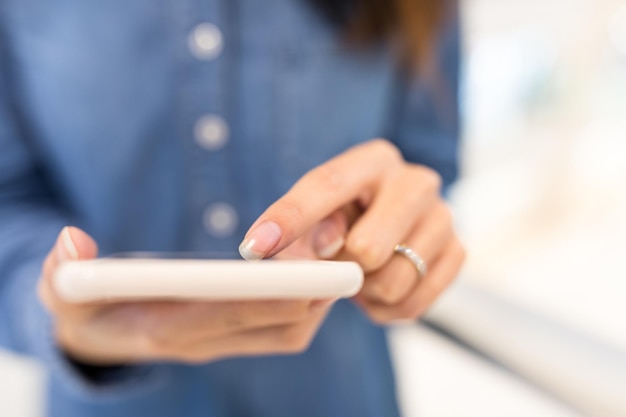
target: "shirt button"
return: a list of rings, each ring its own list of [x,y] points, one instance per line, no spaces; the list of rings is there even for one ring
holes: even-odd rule
[[[198,144],[207,150],[214,151],[221,149],[225,145],[228,140],[229,133],[229,129],[226,123],[221,117],[213,115],[207,115],[200,118],[196,123],[194,130],[195,139]]]
[[[210,60],[218,56],[222,49],[223,43],[222,35],[219,29],[213,24],[206,22],[197,25],[189,35],[188,42],[191,53],[198,59],[203,60]]]
[[[238,220],[237,214],[233,207],[225,203],[215,203],[207,208],[204,213],[203,220],[204,226],[208,233],[216,237],[227,237],[233,234],[237,226]]]

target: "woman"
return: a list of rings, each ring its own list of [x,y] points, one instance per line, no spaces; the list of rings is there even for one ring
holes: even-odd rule
[[[112,2],[5,0],[0,5],[0,297],[0,341],[9,348],[40,358],[49,372],[47,411],[50,416],[384,416],[398,415],[389,354],[381,324],[420,316],[457,273],[464,257],[439,190],[455,178],[457,166],[457,114],[458,30],[454,5],[436,1],[398,1],[210,0]],[[301,256],[357,260],[366,272],[365,289],[351,301],[319,300],[227,303],[150,302],[73,305],[61,302],[50,285],[50,277],[61,262],[126,251],[231,251],[238,246],[246,258]],[[427,273],[393,249],[403,242],[427,263]]]

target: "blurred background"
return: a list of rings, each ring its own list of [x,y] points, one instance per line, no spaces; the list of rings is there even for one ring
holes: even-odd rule
[[[464,3],[466,52],[463,106],[466,124],[464,152],[464,177],[455,188],[451,197],[457,221],[470,255],[461,281],[485,290],[618,353],[626,350],[626,0],[469,0]],[[407,417],[472,416],[580,416],[584,414],[501,365],[452,340],[431,326],[399,326],[390,334],[400,386],[401,402]],[[37,417],[41,408],[43,375],[36,364],[0,351],[0,416]],[[491,333],[493,340],[504,336]]]
[[[468,54],[465,96],[466,133],[465,160],[465,178],[457,187],[454,197],[459,223],[471,253],[466,273],[468,279],[492,289],[598,338],[626,349],[626,157],[626,2],[614,0],[532,0],[499,2],[486,0],[471,0],[465,4]]]

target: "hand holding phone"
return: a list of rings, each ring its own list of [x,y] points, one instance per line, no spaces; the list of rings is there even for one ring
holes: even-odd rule
[[[126,260],[127,265],[119,260],[96,261],[97,245],[87,234],[76,228],[64,228],[45,262],[39,288],[40,297],[54,318],[57,344],[71,356],[84,362],[98,364],[113,364],[160,360],[172,360],[188,362],[205,362],[228,357],[297,353],[307,348],[332,305],[340,294],[347,295],[356,289],[347,281],[348,286],[332,289],[332,297],[268,300],[206,300],[217,288],[209,286],[225,280],[210,277],[203,262],[183,267],[192,272],[196,293],[181,290],[180,273],[171,278],[166,272],[175,266],[170,260],[160,264],[150,259],[150,269],[155,275],[137,272],[146,268],[140,261]],[[116,269],[129,267],[132,262],[135,274],[109,277],[112,284],[107,284],[103,273],[108,268]],[[263,286],[256,286],[251,268],[248,275],[232,274],[228,279],[245,280],[250,286],[247,295]],[[280,260],[256,263],[257,267],[265,268],[265,276],[285,281],[286,277],[271,274],[274,264],[279,265]],[[314,268],[322,268],[327,274],[338,272],[332,264],[320,264]],[[297,284],[289,290],[298,290],[303,297],[312,288]],[[241,271],[242,265],[221,264],[220,268]],[[130,287],[134,293],[110,292],[115,288],[118,292]],[[281,274],[291,268],[302,269],[300,265],[291,265],[282,270]],[[123,286],[134,279],[142,285]],[[301,283],[313,284],[314,280],[305,277]],[[89,269],[91,275],[84,277],[81,272]],[[280,295],[266,291],[265,297]],[[202,286],[205,275],[210,285]],[[223,287],[220,291],[232,290],[236,287]],[[169,291],[177,297],[164,297]],[[321,276],[319,282],[326,282],[326,276]],[[299,279],[298,275],[290,277],[295,282]],[[150,286],[151,279],[160,285]]]

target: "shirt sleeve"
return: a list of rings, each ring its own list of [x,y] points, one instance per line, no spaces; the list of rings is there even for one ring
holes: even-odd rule
[[[146,390],[146,380],[155,379],[148,374],[155,371],[149,366],[130,366],[123,369],[115,368],[113,373],[107,373],[107,378],[94,378],[66,357],[56,344],[53,334],[53,321],[38,299],[36,289],[41,273],[42,263],[61,229],[72,220],[68,212],[64,212],[57,202],[44,172],[40,167],[26,128],[12,94],[6,47],[0,33],[0,346],[24,354],[36,357],[56,379],[84,396],[99,396],[103,391],[109,395],[121,392],[129,393],[128,384],[142,385],[142,392]]]
[[[399,148],[408,161],[428,166],[436,170],[442,177],[445,189],[449,187],[457,177],[459,172],[459,143],[460,129],[459,92],[459,77],[461,60],[460,23],[456,9],[444,27],[435,46],[435,55],[434,70],[422,76],[410,78],[402,75],[399,83],[396,108],[392,118],[391,139]]]

